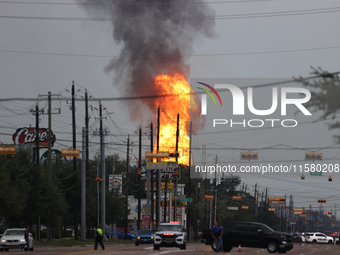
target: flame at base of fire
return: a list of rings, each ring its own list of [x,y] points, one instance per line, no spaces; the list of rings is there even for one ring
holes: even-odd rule
[[[185,79],[184,75],[175,72],[170,75],[161,74],[155,77],[154,81],[157,92],[158,90],[158,95],[175,95],[156,98],[154,105],[156,109],[160,106],[161,113],[160,114],[160,128],[159,151],[163,151],[176,152],[177,113],[180,117],[179,124],[179,129],[180,129],[178,141],[178,150],[179,154],[178,163],[188,165],[189,163],[189,149],[190,139],[187,134],[190,132],[190,110],[199,113],[199,107],[195,100],[191,100],[191,88],[189,82]],[[157,140],[154,147],[156,149]]]

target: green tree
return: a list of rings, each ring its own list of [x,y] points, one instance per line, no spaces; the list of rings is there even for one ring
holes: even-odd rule
[[[330,73],[321,69],[320,66],[318,69],[311,67],[313,71],[310,73],[317,76],[320,78],[312,79],[306,79],[301,77],[294,79],[298,82],[306,86],[311,88],[311,100],[303,105],[315,112],[319,110],[323,112],[321,119],[326,119],[330,117],[335,121],[329,124],[329,129],[333,129],[340,128],[340,122],[335,119],[340,110],[340,102],[339,98],[340,92],[340,80],[337,74]],[[337,142],[340,142],[340,136],[334,136]]]

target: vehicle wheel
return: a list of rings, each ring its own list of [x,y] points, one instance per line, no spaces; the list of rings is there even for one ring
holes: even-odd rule
[[[230,252],[231,251],[233,247],[231,246],[227,246],[229,245],[225,246],[224,247],[224,251],[226,252]]]
[[[3,252],[5,250],[1,249],[0,248],[0,252]]]
[[[159,246],[155,245],[154,246],[154,251],[158,251],[159,250]]]
[[[332,244],[333,243],[330,239],[328,242],[328,244]]]
[[[186,243],[183,243],[185,244],[181,246],[180,249],[181,250],[186,250]]]
[[[277,252],[278,248],[278,246],[277,242],[273,241],[269,241],[267,245],[267,249],[269,253],[273,253]]]
[[[34,247],[32,247],[31,246],[30,251],[34,251]]]
[[[135,246],[139,246],[139,243],[135,242]]]
[[[317,241],[315,239],[311,242],[313,243],[317,243]]]
[[[7,248],[3,250],[6,252],[8,252],[10,250]]]
[[[215,242],[214,241],[211,245],[211,248],[216,252],[218,252],[217,249]]]

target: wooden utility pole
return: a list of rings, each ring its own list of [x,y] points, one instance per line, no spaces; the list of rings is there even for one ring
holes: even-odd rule
[[[128,240],[128,188],[129,190],[128,180],[129,162],[129,144],[130,144],[129,140],[129,136],[128,134],[127,145],[127,151],[126,168],[126,197],[125,214],[125,240]]]
[[[141,180],[141,165],[142,143],[142,129],[140,126],[139,133],[139,151],[138,168],[138,222],[137,227],[138,231],[140,229],[141,215],[141,195],[142,191]]]
[[[77,196],[78,190],[78,178],[76,162],[76,157],[73,157],[73,169],[75,186],[74,189],[74,222],[75,236],[75,240],[78,240],[78,194]],[[75,110],[75,88],[74,81],[72,81],[72,116],[73,144],[73,149],[76,149],[76,129]]]
[[[190,176],[191,166],[191,153],[192,135],[192,123],[190,120],[190,133],[189,150],[189,159],[188,178],[189,176],[188,183],[188,198],[191,198],[191,180]],[[188,239],[190,242],[191,238],[191,212],[190,203],[188,206],[187,223]]]

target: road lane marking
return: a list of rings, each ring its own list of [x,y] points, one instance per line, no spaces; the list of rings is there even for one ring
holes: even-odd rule
[[[308,254],[311,254],[319,249],[315,249]]]
[[[63,255],[74,255],[86,253],[94,252],[94,250],[83,250],[85,251],[80,251],[68,253],[60,254]],[[123,249],[106,249],[103,251],[120,251]]]
[[[144,250],[150,250],[154,248],[155,247],[152,246],[144,248]]]

